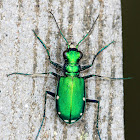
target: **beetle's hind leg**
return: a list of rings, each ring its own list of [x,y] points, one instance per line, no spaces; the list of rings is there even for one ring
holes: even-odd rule
[[[55,97],[55,93],[49,92],[51,91],[46,91],[46,93],[47,93],[53,97]]]
[[[46,91],[45,96],[44,109],[43,117],[40,127],[36,136],[35,140],[37,140],[38,137],[44,122],[46,109],[46,106],[47,94],[52,95],[50,96],[55,97],[55,93],[49,92],[51,91]]]
[[[97,116],[97,123],[96,127],[99,138],[101,140],[100,134],[99,131],[98,124],[99,112],[99,101],[98,100],[86,99],[86,102],[98,103],[98,107]]]

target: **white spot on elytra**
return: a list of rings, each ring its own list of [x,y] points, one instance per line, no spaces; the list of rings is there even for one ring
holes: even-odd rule
[[[85,97],[83,97],[83,101],[85,101]]]
[[[59,97],[59,96],[57,96],[56,98],[58,101]]]

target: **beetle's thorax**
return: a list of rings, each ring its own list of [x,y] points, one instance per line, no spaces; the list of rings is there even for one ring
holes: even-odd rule
[[[65,61],[64,67],[65,73],[65,75],[74,76],[78,76],[79,74],[80,68],[79,61],[82,57],[82,52],[78,51],[78,49],[74,48],[70,48],[66,50],[66,52],[65,50],[63,54]]]

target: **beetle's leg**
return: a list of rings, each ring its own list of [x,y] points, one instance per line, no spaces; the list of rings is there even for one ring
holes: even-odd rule
[[[46,50],[49,58],[50,63],[52,64],[57,68],[58,68],[63,71],[63,66],[62,66],[59,64],[52,61],[51,60],[49,52],[47,48],[43,42],[38,36],[34,30],[32,30],[37,38],[39,40]]]
[[[61,76],[53,72],[44,73],[40,73],[30,74],[24,73],[20,73],[14,72],[16,73],[7,74],[7,77],[11,75],[15,75],[14,74],[18,75],[22,75],[34,77],[40,76],[38,77],[45,77],[49,74],[51,74],[58,78]]]
[[[49,92],[51,91],[46,91],[45,96],[44,110],[43,117],[40,127],[36,136],[35,140],[37,140],[38,137],[40,132],[43,125],[44,120],[45,118],[46,106],[47,94],[51,95],[51,96],[55,97],[55,93]]]
[[[53,97],[55,97],[55,93],[49,92],[51,91],[46,91],[47,93]]]
[[[98,103],[98,107],[97,116],[97,125],[96,126],[98,135],[100,140],[101,140],[101,139],[98,126],[99,113],[99,101],[98,100],[86,99],[86,102]]]
[[[104,78],[102,79],[109,80],[123,80],[132,79],[132,77],[124,78],[114,78],[108,77],[97,75],[89,75],[82,77],[82,78],[86,79],[94,76],[97,77]]]
[[[99,51],[98,52],[94,57],[92,61],[92,64],[90,65],[81,66],[81,70],[80,71],[86,70],[86,69],[90,68],[93,64],[96,57],[105,49],[110,45],[116,41],[113,41]]]
[[[46,106],[47,93],[46,91],[45,95],[45,99],[44,110],[43,117],[40,127],[36,136],[35,140],[37,140],[38,137],[40,132],[45,118]]]

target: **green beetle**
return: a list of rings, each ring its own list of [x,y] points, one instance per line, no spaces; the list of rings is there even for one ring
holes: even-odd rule
[[[57,112],[60,118],[65,122],[70,124],[75,122],[80,119],[84,112],[85,106],[85,86],[84,79],[80,77],[79,76],[80,66],[78,63],[79,61],[82,57],[82,52],[79,51],[75,48],[68,48],[63,54],[65,61],[64,68],[65,76],[61,77],[60,78],[58,83],[56,99],[56,106]]]
[[[56,63],[51,60],[49,52],[47,48],[41,39],[39,38],[34,30],[33,31],[35,35],[39,40],[42,44],[46,50],[49,57],[49,59],[50,63],[64,72],[64,76],[61,76],[53,72],[43,73],[32,74],[20,73],[16,72],[6,75],[9,76],[15,74],[24,75],[28,75],[34,77],[39,76],[43,76],[47,74],[51,74],[58,78],[57,94],[56,92],[56,94],[49,91],[46,91],[45,98],[45,102],[43,118],[39,129],[35,139],[37,140],[38,137],[42,127],[44,121],[46,108],[46,104],[47,94],[51,95],[51,96],[55,97],[56,103],[56,110],[58,115],[65,123],[70,124],[74,123],[79,120],[82,116],[84,112],[86,103],[87,102],[97,103],[98,105],[97,118],[97,123],[96,127],[99,138],[101,140],[101,139],[98,127],[99,106],[99,101],[97,100],[90,99],[86,99],[85,86],[85,79],[89,78],[94,76],[103,78],[108,80],[109,79],[114,80],[119,79],[131,79],[131,77],[129,78],[115,78],[105,77],[98,75],[89,75],[82,77],[79,76],[80,72],[89,68],[93,65],[94,61],[97,56],[98,55],[111,44],[115,42],[113,41],[109,44],[100,50],[94,57],[91,64],[89,65],[81,66],[80,67],[79,62],[83,55],[82,52],[78,51],[78,47],[81,42],[85,39],[91,31],[92,30],[95,23],[99,16],[97,17],[88,33],[86,35],[76,46],[72,43],[69,44],[68,42],[63,35],[60,29],[52,12],[49,13],[52,14],[52,15],[61,34],[67,43],[67,47],[66,51],[64,51],[63,55],[65,62],[64,66],[60,66],[62,65]]]

